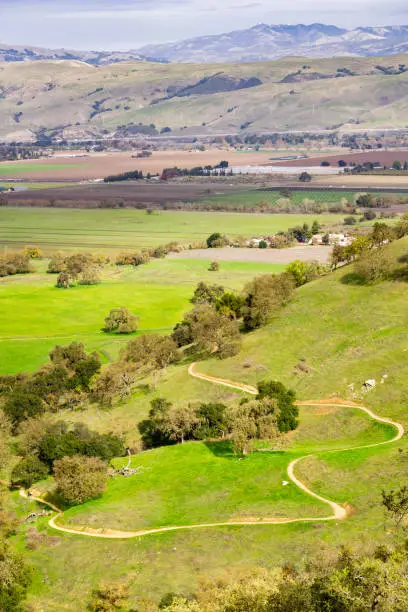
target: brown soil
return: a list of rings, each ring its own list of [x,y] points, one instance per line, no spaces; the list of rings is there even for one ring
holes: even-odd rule
[[[86,157],[59,156],[40,160],[27,160],[15,162],[7,162],[7,174],[2,175],[0,162],[0,177],[6,179],[14,178],[34,180],[59,181],[76,181],[103,178],[107,176],[137,169],[147,173],[160,173],[165,168],[177,166],[181,168],[191,168],[197,166],[216,165],[224,159],[234,166],[258,165],[267,163],[270,156],[270,152],[242,152],[219,149],[210,149],[202,152],[198,151],[170,150],[153,152],[150,158],[132,158],[132,152],[107,153],[91,154]],[[12,175],[9,171],[10,163],[17,167],[22,164],[34,166],[32,172],[25,172]],[[49,167],[58,164],[70,165],[66,168],[54,169]]]
[[[384,165],[391,166],[394,161],[398,160],[402,162],[408,161],[408,149],[402,150],[373,150],[362,152],[351,153],[346,150],[335,155],[322,154],[303,159],[288,161],[273,162],[271,165],[278,166],[303,167],[311,167],[320,166],[322,161],[326,161],[330,162],[331,166],[338,166],[338,161],[343,160],[349,163],[355,162],[357,164],[361,164],[367,162],[378,162]]]
[[[224,261],[246,261],[259,263],[263,262],[265,263],[288,264],[295,260],[308,261],[318,261],[321,263],[328,263],[331,247],[319,246],[320,247],[308,246],[298,246],[293,248],[283,249],[272,249],[238,248],[202,249],[186,250],[179,253],[170,255],[170,257],[181,259],[198,259]]]

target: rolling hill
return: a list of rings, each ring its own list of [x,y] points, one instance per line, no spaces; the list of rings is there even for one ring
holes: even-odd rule
[[[313,59],[289,58],[276,61],[237,64],[166,64],[143,62],[128,62],[99,67],[75,60],[63,60],[8,63],[0,64],[0,138],[15,141],[35,140],[40,135],[51,135],[71,139],[111,135],[134,138],[159,135],[164,128],[167,134],[180,136],[226,134],[298,130],[394,128],[406,127],[408,123],[403,111],[408,105],[408,55],[390,57]]]

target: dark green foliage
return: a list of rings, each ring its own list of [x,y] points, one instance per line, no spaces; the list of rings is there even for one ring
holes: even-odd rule
[[[302,172],[299,176],[298,180],[301,182],[311,182],[312,180],[312,176],[307,172]]]
[[[181,322],[183,323],[178,323],[175,327],[171,336],[172,339],[178,347],[187,346],[193,342],[193,338],[191,328],[191,324],[187,322]]]
[[[81,455],[91,457],[98,457],[108,463],[112,458],[125,455],[125,448],[123,440],[119,437],[112,434],[99,434],[90,430],[83,424],[77,424],[70,432],[65,422],[59,422],[57,425],[50,429],[42,439],[39,445],[39,457],[50,469],[55,460],[60,459],[66,456],[71,457],[75,455]]]
[[[89,391],[90,387],[89,386],[92,379],[101,369],[101,362],[98,354],[93,353],[86,358],[79,361],[75,366],[75,370],[73,375],[69,382],[71,388],[78,388],[85,391]]]
[[[48,466],[35,456],[30,456],[19,461],[12,471],[11,476],[11,481],[13,485],[22,486],[29,489],[34,483],[47,477],[49,472]]]
[[[104,183],[118,182],[130,180],[138,180],[143,179],[143,172],[138,170],[133,170],[135,171],[130,171],[115,175],[108,176],[104,178]]]
[[[226,413],[226,406],[221,403],[207,403],[200,406],[196,412],[196,414],[199,419],[200,423],[194,432],[194,438],[200,440],[223,437],[228,428]]]
[[[14,390],[7,400],[3,407],[4,412],[15,426],[23,420],[28,418],[35,417],[45,412],[45,404],[39,396],[35,395],[23,384],[19,384]]]
[[[175,442],[171,437],[167,427],[167,418],[169,410],[172,406],[172,404],[163,398],[157,398],[151,401],[151,408],[149,412],[149,418],[139,423],[139,430],[141,434],[142,440],[145,448],[152,448],[175,444]]]
[[[299,412],[298,408],[295,404],[296,398],[295,392],[287,389],[280,381],[263,381],[258,384],[258,399],[269,398],[277,400],[277,405],[279,410],[278,423],[279,432],[286,433],[297,428]]]

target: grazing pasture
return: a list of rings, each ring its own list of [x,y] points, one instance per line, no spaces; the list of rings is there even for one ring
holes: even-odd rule
[[[222,284],[227,288],[240,290],[255,274],[279,272],[285,269],[283,265],[276,264],[243,262],[225,262],[218,273],[208,271],[211,256],[207,260],[155,260],[139,268],[109,266],[104,272],[101,284],[92,286],[76,286],[66,290],[55,288],[56,275],[45,274],[46,262],[36,263],[37,273],[25,276],[0,278],[0,308],[2,315],[0,322],[0,374],[13,373],[32,370],[47,362],[50,350],[57,344],[67,344],[74,340],[84,342],[87,348],[100,351],[105,360],[115,358],[128,338],[107,334],[102,331],[104,320],[112,308],[124,306],[140,318],[139,332],[170,332],[176,323],[180,321],[184,312],[192,307],[190,301],[195,287],[200,280]]]
[[[254,214],[250,216],[234,213],[220,213],[168,211],[155,211],[151,214],[138,210],[88,210],[24,208],[0,208],[0,245],[18,249],[28,244],[36,244],[47,253],[63,250],[90,250],[110,253],[162,244],[174,241],[184,245],[204,241],[213,231],[221,232],[231,237],[266,235],[288,230],[291,227],[305,223],[311,224],[316,217],[321,224],[332,225],[342,221],[345,215],[324,214],[316,216],[304,214],[279,214],[273,215]]]

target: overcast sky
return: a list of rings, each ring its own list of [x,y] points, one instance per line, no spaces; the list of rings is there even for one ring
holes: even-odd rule
[[[289,24],[321,22],[346,27],[355,27],[361,25],[408,25],[408,4],[406,0],[200,0],[0,0],[0,43],[33,45],[56,48],[61,47],[76,49],[114,49],[119,50],[134,49],[146,44],[172,41],[199,35],[220,33],[249,27],[259,22],[272,24],[285,23]]]

